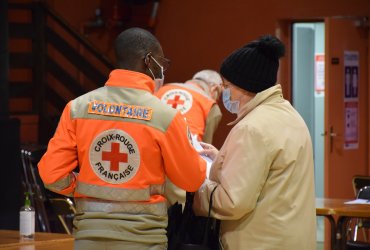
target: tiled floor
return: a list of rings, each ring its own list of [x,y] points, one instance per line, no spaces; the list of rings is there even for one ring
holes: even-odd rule
[[[324,218],[320,217],[317,217],[317,235],[316,233],[317,241],[317,245],[316,250],[324,250],[324,231],[325,233],[324,226]]]
[[[324,250],[324,242],[319,242],[318,240],[316,247],[317,245],[316,250]]]

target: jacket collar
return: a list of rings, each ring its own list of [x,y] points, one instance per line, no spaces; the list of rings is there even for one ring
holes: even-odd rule
[[[115,69],[109,74],[109,78],[105,85],[106,86],[121,87],[125,87],[145,90],[150,92],[152,93],[154,92],[155,84],[153,80],[148,76],[142,73],[138,72],[120,69]]]
[[[282,89],[280,84],[277,84],[273,86],[261,92],[260,92],[252,99],[247,103],[241,107],[237,115],[237,118],[233,121],[227,124],[230,125],[234,125],[244,118],[246,115],[258,106],[264,103],[271,102],[276,102],[283,101]]]

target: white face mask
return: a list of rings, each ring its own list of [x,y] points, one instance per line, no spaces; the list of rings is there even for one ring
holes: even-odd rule
[[[163,86],[164,80],[164,71],[163,66],[162,66],[157,62],[153,56],[151,56],[151,57],[156,64],[160,67],[161,71],[161,78],[156,78],[153,73],[151,69],[148,66],[148,68],[152,75],[155,83],[155,87],[154,92],[156,92],[160,89],[159,88]]]
[[[231,92],[229,88],[227,88],[222,91],[222,98],[224,106],[228,111],[234,114],[237,114],[239,110],[239,107],[240,103],[238,100],[232,101],[231,100]]]

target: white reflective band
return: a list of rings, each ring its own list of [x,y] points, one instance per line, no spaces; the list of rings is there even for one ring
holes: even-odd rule
[[[103,200],[88,198],[75,198],[76,207],[77,213],[90,212],[99,212],[118,213],[141,214],[149,214],[161,216],[165,216],[167,213],[167,207],[166,202],[154,203],[125,202],[119,201],[113,201]]]
[[[53,183],[49,184],[45,184],[45,187],[50,190],[53,191],[60,191],[70,186],[73,180],[73,174],[69,174],[69,175]]]
[[[162,195],[164,192],[164,185],[152,185],[147,188],[141,189],[136,189],[116,188],[101,186],[91,184],[87,184],[82,182],[77,182],[76,192],[91,197],[98,198],[106,200],[121,201],[149,201],[152,194],[153,195]]]

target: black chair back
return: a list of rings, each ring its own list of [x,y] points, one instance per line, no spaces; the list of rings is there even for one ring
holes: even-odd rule
[[[47,210],[47,204],[48,200],[45,188],[38,173],[37,164],[45,150],[46,150],[46,146],[38,145],[22,145],[21,153],[22,167],[22,182],[24,190],[30,193],[30,198],[32,206],[34,206],[36,213],[36,231],[45,232],[51,232],[51,230]]]
[[[357,198],[360,199],[365,199],[370,200],[370,186],[364,186],[364,187],[360,189],[357,195]]]
[[[358,193],[360,189],[366,186],[370,186],[370,176],[360,175],[354,175],[352,179],[352,183],[355,196],[357,197]]]

